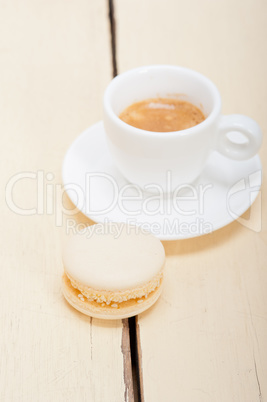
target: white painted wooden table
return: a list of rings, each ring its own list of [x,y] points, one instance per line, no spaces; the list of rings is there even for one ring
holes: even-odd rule
[[[136,319],[136,341],[131,330],[131,346],[127,320],[110,323],[88,318],[72,309],[63,299],[60,288],[62,268],[60,239],[68,213],[61,210],[61,163],[67,148],[84,129],[101,119],[103,90],[112,78],[115,65],[119,73],[137,66],[156,63],[183,65],[197,70],[210,77],[222,93],[224,114],[235,112],[249,115],[259,122],[265,135],[267,128],[266,108],[267,104],[266,78],[267,62],[265,41],[267,33],[266,20],[267,6],[263,1],[193,0],[186,2],[150,0],[114,0],[113,63],[109,11],[112,3],[104,0],[51,1],[37,0],[0,0],[0,118],[1,140],[0,154],[2,195],[1,199],[0,350],[0,402],[73,401],[119,402],[141,399],[146,402],[250,402],[267,401],[267,254],[266,178],[256,203],[243,217],[246,221],[234,223],[210,235],[191,240],[164,242],[167,257],[165,286],[162,297],[154,307]],[[266,141],[259,152],[266,172]],[[83,214],[75,214],[76,223],[91,223]],[[73,207],[63,193],[65,209]],[[260,221],[262,230],[254,231]]]

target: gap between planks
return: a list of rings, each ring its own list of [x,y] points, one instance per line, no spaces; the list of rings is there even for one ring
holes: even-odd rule
[[[141,354],[140,336],[138,320],[137,316],[122,320],[123,324],[122,343],[122,347],[124,370],[125,393],[124,397],[125,401],[134,402],[144,402],[143,385],[142,371]],[[114,0],[108,0],[109,16],[110,29],[112,61],[113,73],[114,78],[118,73],[117,65],[116,42],[116,22],[114,4]]]
[[[140,334],[138,320],[138,316],[135,316],[128,319],[129,321],[129,332],[131,352],[132,371],[133,381],[134,393],[134,397],[136,402],[144,402],[143,382],[142,369],[142,356],[141,351]]]

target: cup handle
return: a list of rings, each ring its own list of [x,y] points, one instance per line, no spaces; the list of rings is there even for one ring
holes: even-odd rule
[[[246,116],[237,114],[230,115],[222,116],[219,123],[219,131],[217,139],[217,150],[222,154],[226,156],[231,159],[238,160],[245,160],[250,158],[254,156],[258,151],[261,145],[262,141],[262,133],[260,128],[258,124],[252,119]],[[227,134],[231,132],[240,132],[246,137],[247,141],[244,143],[239,144],[234,142],[228,138]]]

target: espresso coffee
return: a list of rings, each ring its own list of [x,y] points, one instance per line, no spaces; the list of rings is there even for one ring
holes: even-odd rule
[[[176,99],[162,98],[151,98],[133,104],[126,108],[119,116],[119,118],[128,124],[137,128],[149,131],[160,132],[169,132],[183,130],[194,126],[205,120],[205,116],[199,108],[189,102]]]

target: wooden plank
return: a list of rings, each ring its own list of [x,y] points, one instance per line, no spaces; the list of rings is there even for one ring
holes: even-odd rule
[[[6,2],[2,0],[0,4],[1,48],[0,55],[1,73],[0,77],[1,133],[0,161],[1,167],[1,187],[7,186],[7,202],[1,196],[1,260],[0,281],[1,285],[0,344],[0,401],[7,402],[54,401],[114,401],[132,400],[129,349],[129,333],[127,324],[120,321],[104,322],[84,316],[69,306],[61,294],[61,279],[62,271],[60,236],[65,229],[61,206],[61,166],[64,155],[71,142],[89,125],[101,119],[103,90],[112,77],[112,70],[107,2],[102,0],[68,2],[60,0],[52,2],[31,0]]]
[[[147,402],[169,401],[198,402],[204,401],[237,402],[263,401],[267,399],[267,298],[265,289],[267,284],[267,232],[266,209],[267,205],[265,191],[267,183],[264,177],[263,190],[249,212],[242,217],[246,220],[234,223],[210,235],[190,240],[170,242],[164,242],[167,257],[165,287],[161,299],[151,310],[139,316],[137,330],[140,341],[138,345],[143,377],[143,399]],[[264,133],[267,129],[266,108],[266,78],[267,60],[263,38],[267,35],[265,20],[266,6],[263,2],[219,0],[215,2],[191,0],[187,2],[179,2],[172,0],[150,2],[123,0],[116,0],[115,5],[117,30],[118,72],[142,65],[158,63],[182,65],[199,71],[208,76],[217,84],[222,96],[224,113],[240,113],[249,115],[259,122]],[[267,148],[265,143],[260,152],[265,170]],[[257,232],[261,223],[261,231]]]

